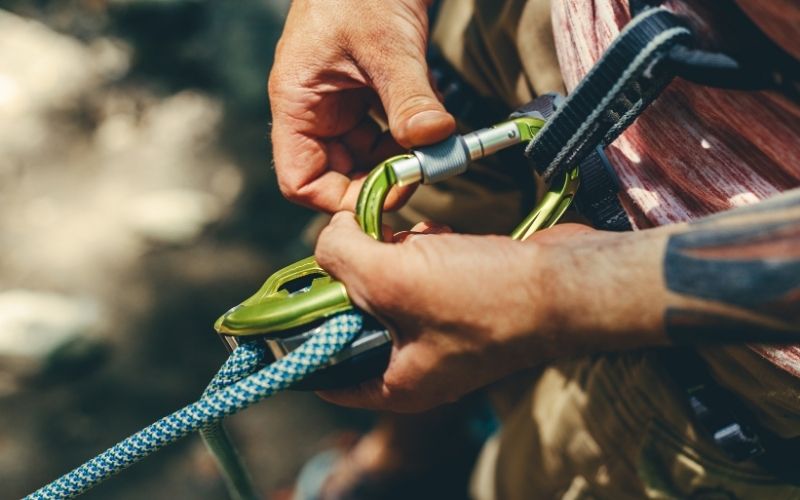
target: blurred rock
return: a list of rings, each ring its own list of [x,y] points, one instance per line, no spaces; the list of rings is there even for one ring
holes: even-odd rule
[[[128,220],[135,230],[143,236],[155,242],[171,244],[187,243],[196,238],[207,224],[215,220],[220,212],[219,202],[216,198],[203,192],[184,189],[174,189],[147,193],[132,201],[128,208]]]
[[[0,498],[19,498],[125,436],[197,397],[225,356],[210,327],[217,315],[252,292],[276,266],[309,254],[298,238],[309,213],[282,200],[269,162],[269,118],[264,85],[288,0],[13,0],[0,3],[0,303]],[[300,465],[316,451],[322,438],[343,422],[353,426],[353,416],[322,404],[311,394],[287,394],[236,416],[230,424],[262,492],[290,483]],[[188,440],[164,450],[86,495],[87,499],[187,498],[209,500],[225,497],[224,487],[198,441]],[[97,367],[107,353],[113,357],[91,376],[71,379]]]
[[[122,277],[152,245],[188,243],[200,235],[204,227],[227,213],[241,191],[242,177],[238,167],[220,153],[216,143],[223,111],[219,101],[202,92],[186,89],[166,96],[147,86],[121,84],[119,78],[128,70],[131,57],[128,48],[106,36],[85,42],[56,32],[42,24],[0,11],[0,243],[0,274],[14,286],[27,286],[28,282],[45,289],[67,283],[72,291],[115,301],[111,293]]]
[[[4,360],[4,372],[13,371],[25,375],[31,375],[46,369],[54,360],[58,363],[65,363],[65,357],[77,362],[81,361],[84,355],[94,356],[96,352],[92,346],[97,344],[97,339],[91,338],[98,326],[100,318],[98,305],[90,299],[70,297],[53,293],[18,289],[0,293],[0,359]]]
[[[0,10],[0,105],[0,148],[7,154],[11,152],[23,153],[39,147],[47,134],[48,123],[42,112],[48,110],[70,108],[74,106],[77,98],[87,88],[118,77],[126,73],[129,63],[129,50],[119,42],[101,39],[88,46],[72,38],[60,34],[35,21],[22,18]]]

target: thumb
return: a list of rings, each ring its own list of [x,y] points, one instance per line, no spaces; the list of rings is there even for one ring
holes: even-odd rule
[[[315,257],[319,265],[335,278],[343,282],[346,286],[352,298],[367,296],[367,288],[372,285],[377,277],[383,276],[386,263],[392,250],[392,246],[376,241],[364,232],[359,226],[353,212],[337,212],[332,218],[328,226],[320,233],[315,251]],[[364,303],[358,305],[364,308]]]
[[[445,109],[436,96],[429,79],[424,53],[420,51],[419,53],[403,54],[398,57],[388,58],[374,80],[375,88],[387,113],[390,131],[397,142],[406,148],[434,143],[443,140],[455,131],[455,120]]]

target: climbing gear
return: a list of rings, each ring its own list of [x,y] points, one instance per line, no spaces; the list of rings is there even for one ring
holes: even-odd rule
[[[221,424],[222,419],[278,392],[290,388],[320,388],[352,383],[378,374],[387,366],[390,337],[385,328],[351,305],[343,285],[326,274],[311,257],[282,269],[269,278],[257,293],[226,313],[216,322],[215,327],[233,352],[199,400],[145,428],[72,471],[28,496],[26,500],[73,498],[165,446],[193,432],[199,432],[216,458],[233,498],[250,500],[257,497],[242,464]],[[362,228],[375,239],[380,239],[383,203],[391,187],[416,182],[434,182],[463,172],[470,161],[531,139],[544,125],[544,115],[533,109],[502,124],[461,136],[454,136],[441,143],[388,159],[373,169],[362,188],[357,205],[357,215]],[[539,228],[552,226],[567,207],[578,186],[576,168],[546,195],[542,204],[514,231],[515,238],[523,239]],[[541,102],[547,102],[553,96],[546,96]]]
[[[539,173],[547,180],[580,161],[581,189],[575,200],[576,209],[597,228],[615,231],[632,230],[629,219],[618,198],[619,186],[615,173],[602,151],[618,137],[660,94],[674,77],[679,77],[702,85],[732,89],[755,90],[767,89],[778,90],[789,96],[800,99],[800,62],[784,51],[756,28],[751,26],[744,47],[746,53],[735,56],[702,50],[695,47],[692,32],[679,17],[660,5],[664,0],[631,0],[631,10],[634,16],[578,85],[551,116],[543,129],[527,146],[525,153]]]
[[[244,343],[235,350],[211,382],[200,399],[136,433],[77,468],[26,497],[26,500],[49,500],[73,498],[167,445],[187,435],[219,422],[224,418],[289,387],[321,367],[340,350],[349,344],[361,329],[362,319],[358,313],[343,313],[329,319],[317,328],[314,335],[303,345],[279,361],[260,368],[264,358],[264,346],[258,343]]]
[[[525,153],[539,173],[547,180],[601,148],[610,144],[655,99],[674,76],[665,71],[661,63],[673,46],[690,41],[691,33],[675,15],[663,8],[652,8],[641,13],[626,26],[600,59],[574,90],[555,111],[539,135],[527,145]],[[617,198],[618,187],[610,169],[606,168],[603,161],[597,161],[582,170],[581,175],[587,184],[581,192],[615,193],[597,197],[588,204],[592,209],[583,213],[599,228],[615,230],[630,230],[629,221]]]
[[[215,328],[229,349],[235,349],[241,342],[257,338],[265,343],[275,359],[280,359],[307,340],[309,327],[331,316],[354,308],[342,283],[332,279],[316,262],[312,256],[288,266],[274,273],[255,294],[227,312],[216,321]],[[547,95],[537,100],[538,104],[500,124],[463,135],[454,135],[435,145],[419,148],[386,160],[374,168],[366,178],[356,204],[356,214],[363,231],[377,240],[381,239],[383,204],[392,186],[405,186],[419,182],[431,184],[465,172],[470,162],[493,154],[501,150],[530,141],[544,125],[547,116],[540,109],[551,108],[554,95]],[[330,359],[327,366],[296,387],[300,389],[324,389],[350,385],[381,374],[388,361],[391,338],[389,332],[373,319],[366,318],[367,326],[351,346]],[[579,184],[577,169],[573,169],[543,197],[541,202],[511,236],[522,241],[536,230],[554,225],[568,207]]]
[[[730,17],[727,22],[736,23],[738,45],[729,53],[713,52],[687,44],[677,44],[666,54],[664,63],[672,74],[699,85],[728,89],[747,90],[775,90],[796,100],[800,97],[800,61],[787,52],[760,30],[734,2],[730,2],[726,5]],[[665,0],[629,0],[632,18],[649,9],[663,5]]]
[[[691,40],[691,31],[666,9],[647,7],[635,16],[571,95],[562,100],[550,94],[519,110],[507,122],[386,160],[369,174],[357,202],[357,216],[363,230],[376,239],[380,239],[383,202],[390,188],[416,182],[431,183],[462,173],[470,161],[527,141],[525,153],[552,187],[537,207],[511,235],[522,241],[536,230],[556,224],[583,184],[579,205],[590,209],[584,215],[601,214],[592,221],[599,227],[621,230],[631,227],[616,195],[618,188],[602,152],[663,90],[679,68],[696,67],[701,58],[691,59],[685,49]],[[72,498],[164,446],[192,432],[200,431],[216,456],[234,498],[256,498],[243,467],[220,425],[223,418],[287,388],[319,388],[346,385],[377,374],[386,366],[391,339],[386,329],[352,305],[342,284],[334,280],[310,257],[278,271],[251,297],[222,316],[214,326],[233,353],[200,399],[139,432],[26,498],[35,499]]]
[[[274,273],[255,294],[220,317],[214,326],[229,349],[237,349],[242,343],[255,339],[265,345],[274,358],[280,360],[314,336],[313,326],[333,315],[355,310],[342,283],[334,280],[318,265],[312,256],[288,266]],[[471,162],[510,147],[527,142],[534,138],[556,107],[557,95],[547,94],[537,99],[524,109],[512,115],[509,121],[464,135],[455,135],[439,143],[387,159],[372,170],[365,180],[356,203],[356,216],[363,230],[377,241],[381,239],[383,204],[392,186],[404,186],[419,182],[429,184],[463,173]],[[330,358],[315,372],[292,386],[296,389],[327,389],[353,385],[381,374],[387,366],[391,347],[391,335],[379,322],[362,311],[356,311],[363,317],[363,326],[352,342]],[[579,186],[578,168],[574,167],[564,174],[542,198],[540,202],[512,233],[512,238],[523,241],[539,229],[554,225],[568,208]],[[217,457],[233,498],[246,498],[251,488],[246,480],[243,465],[235,459],[235,450],[228,440],[211,438],[225,435],[221,423],[201,431],[204,440],[216,445],[211,450]]]
[[[783,438],[758,423],[758,419],[739,398],[714,380],[707,364],[696,351],[685,347],[659,350],[659,359],[677,388],[688,414],[728,458],[735,462],[752,460],[785,483],[800,486],[796,458],[800,450],[800,438]]]

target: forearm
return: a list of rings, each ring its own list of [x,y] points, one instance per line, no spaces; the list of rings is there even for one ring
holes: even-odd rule
[[[800,190],[793,191],[756,205],[726,212],[688,224],[681,224],[633,233],[601,233],[593,235],[580,245],[558,250],[560,254],[552,257],[551,279],[560,283],[555,294],[559,321],[568,350],[611,350],[672,343],[800,341]]]

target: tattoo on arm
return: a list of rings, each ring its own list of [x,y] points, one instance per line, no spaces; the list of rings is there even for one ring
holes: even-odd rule
[[[668,240],[664,262],[665,287],[682,297],[684,305],[667,308],[664,319],[665,330],[672,340],[679,343],[716,341],[800,342],[800,189],[796,189],[764,202],[715,215],[692,224],[683,232],[672,235]]]

